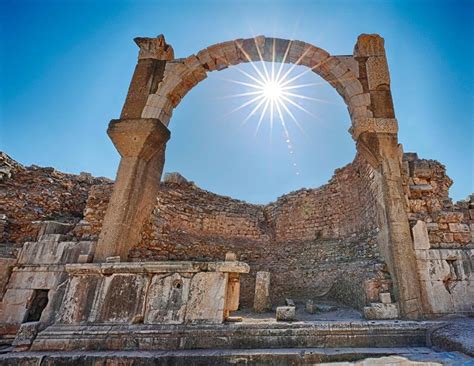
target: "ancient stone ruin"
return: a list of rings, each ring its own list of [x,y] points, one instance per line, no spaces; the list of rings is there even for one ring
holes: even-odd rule
[[[111,121],[107,132],[122,157],[115,182],[83,173],[79,175],[62,174],[52,168],[24,167],[2,152],[0,156],[0,342],[0,361],[6,364],[26,363],[41,359],[48,364],[71,361],[80,349],[80,362],[145,362],[149,359],[170,364],[234,363],[241,359],[251,364],[305,364],[386,356],[445,362],[447,358],[462,361],[474,354],[473,337],[455,338],[448,328],[474,324],[469,318],[456,324],[445,318],[474,315],[474,197],[454,204],[447,193],[452,182],[439,162],[420,158],[414,153],[405,153],[398,141],[398,125],[391,96],[389,74],[383,39],[377,35],[360,35],[351,55],[336,56],[305,42],[262,37],[237,40],[214,45],[186,58],[177,58],[163,37],[134,39],[141,50],[120,119]],[[329,182],[322,187],[291,192],[266,205],[256,205],[205,191],[175,172],[162,177],[171,113],[188,92],[209,73],[250,61],[286,62],[306,66],[333,86],[347,105],[357,152],[352,163],[336,170]],[[465,353],[437,354],[429,345]],[[126,352],[115,356],[93,352],[113,350]],[[296,349],[283,354],[268,349]],[[148,350],[147,355],[137,355],[135,350]]]

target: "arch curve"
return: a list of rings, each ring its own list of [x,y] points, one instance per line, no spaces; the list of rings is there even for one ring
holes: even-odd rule
[[[357,76],[358,64],[351,68],[340,56],[331,56],[327,51],[306,42],[259,36],[254,38],[233,40],[212,45],[186,58],[173,59],[166,62],[163,78],[154,92],[149,95],[141,116],[143,118],[155,118],[160,120],[164,125],[168,126],[173,110],[193,87],[206,78],[208,72],[217,71],[242,63],[262,61],[271,62],[280,62],[305,66],[320,76],[332,86],[342,97],[348,107],[351,117],[370,117],[368,105],[360,95],[364,94],[364,89]]]

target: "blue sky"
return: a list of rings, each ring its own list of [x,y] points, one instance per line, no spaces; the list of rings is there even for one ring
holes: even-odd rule
[[[136,36],[155,36],[162,33],[174,48],[176,57],[185,57],[215,43],[262,34],[267,36],[302,40],[325,49],[332,54],[351,54],[358,35],[362,33],[378,33],[384,37],[391,75],[395,111],[400,127],[399,139],[406,151],[417,151],[420,157],[438,160],[447,166],[448,173],[455,182],[450,193],[456,201],[473,192],[474,94],[473,89],[474,1],[468,1],[97,1],[1,1],[0,5],[0,109],[0,148],[25,165],[36,164],[74,173],[85,171],[114,178],[119,156],[105,133],[109,120],[119,117],[136,60],[138,50],[132,40]],[[342,100],[328,84],[304,90],[308,96],[324,99],[328,104],[304,100],[304,106],[312,115],[296,110],[295,114],[304,132],[289,120],[288,127],[294,152],[290,154],[280,125],[276,124],[271,132],[266,118],[255,137],[257,117],[240,126],[249,109],[227,114],[245,99],[221,97],[246,91],[244,87],[231,83],[228,79],[242,80],[242,74],[230,68],[212,74],[189,93],[175,111],[170,126],[172,137],[168,144],[165,171],[178,171],[200,186],[214,192],[258,203],[266,203],[287,192],[304,187],[316,187],[325,183],[336,169],[352,161],[355,153],[354,143],[347,131],[351,122]],[[309,73],[300,80],[311,83],[321,80],[315,73]],[[248,65],[240,65],[245,70],[252,70]]]

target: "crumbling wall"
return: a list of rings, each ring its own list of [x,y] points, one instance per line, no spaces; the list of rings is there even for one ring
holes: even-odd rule
[[[457,314],[463,313],[469,315],[474,314],[474,195],[465,200],[454,204],[449,197],[448,191],[453,182],[446,174],[445,167],[437,161],[431,160],[419,159],[416,153],[404,154],[403,164],[404,168],[405,189],[409,211],[409,218],[413,233],[415,250],[417,259],[417,267],[422,287],[423,306],[426,314],[436,315]]]
[[[306,299],[326,296],[359,307],[363,306],[367,300],[364,282],[369,280],[387,282],[387,286],[378,285],[374,288],[387,288],[389,282],[377,248],[376,209],[372,196],[375,190],[372,185],[373,171],[361,157],[357,157],[353,163],[336,171],[332,179],[325,185],[316,189],[304,189],[282,196],[275,202],[265,205],[255,205],[207,192],[188,182],[165,181],[157,199],[157,204],[151,218],[143,229],[141,241],[135,245],[130,255],[133,260],[222,260],[228,250],[235,252],[240,260],[248,262],[252,273],[242,278],[242,304],[252,305],[255,271],[271,271],[272,295],[274,303],[280,303],[287,297]]]
[[[35,221],[44,220],[54,220],[72,223],[77,223],[82,218],[91,186],[98,184],[110,184],[111,181],[105,178],[95,178],[85,172],[78,175],[61,173],[52,168],[44,168],[36,166],[25,167],[15,161],[4,153],[0,151],[0,241],[21,244],[29,240],[35,240],[40,226],[34,224]]]

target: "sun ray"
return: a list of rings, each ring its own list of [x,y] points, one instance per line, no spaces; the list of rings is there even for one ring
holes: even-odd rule
[[[321,103],[332,104],[334,104],[327,100],[311,97],[300,94],[282,91],[282,95],[288,96],[292,96],[298,98],[306,100],[311,100],[316,101]]]
[[[259,84],[264,87],[265,86],[265,82],[261,80],[258,79],[250,74],[239,68],[237,68],[237,71],[241,73],[246,76],[255,81]]]
[[[230,82],[237,84],[251,87],[255,89],[259,89],[263,90],[265,88],[262,86],[245,82],[235,80],[231,79],[222,79],[222,80]]]
[[[242,122],[241,125],[242,126],[255,114],[264,102],[266,102],[266,100],[267,99],[263,98],[261,100],[247,116]]]
[[[238,107],[229,112],[225,115],[223,116],[228,116],[231,114],[236,112],[257,101],[262,98],[266,98],[265,97],[264,95],[259,95],[255,97],[244,103]]]
[[[264,107],[260,115],[260,117],[257,124],[256,130],[254,135],[256,136],[258,133],[258,131],[265,115],[266,113],[267,108],[268,110],[268,105],[270,101],[271,100],[267,99]]]
[[[292,119],[298,128],[306,135],[307,135],[306,132],[301,125],[297,120],[296,118],[291,111],[286,105],[286,104],[281,101],[278,102],[281,104],[281,105],[289,115]]]

